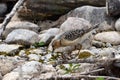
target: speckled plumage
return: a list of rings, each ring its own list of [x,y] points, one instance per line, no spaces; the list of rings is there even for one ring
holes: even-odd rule
[[[75,44],[79,42],[81,37],[88,32],[98,27],[99,26],[94,26],[96,27],[92,27],[88,29],[80,29],[70,30],[62,33],[56,36],[54,40],[53,38],[53,40],[52,43],[53,41],[52,45],[54,49],[60,47],[72,45],[77,45]]]
[[[61,37],[65,37],[63,38],[70,41],[72,41],[80,37],[81,37],[86,33],[90,31],[95,28],[97,27],[93,27],[85,30],[83,29],[77,29],[64,32],[61,36]]]

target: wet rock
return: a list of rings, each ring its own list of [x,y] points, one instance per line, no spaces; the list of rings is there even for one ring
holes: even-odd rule
[[[21,45],[17,45],[16,43],[16,45],[12,44],[11,45],[5,44],[0,44],[0,54],[3,55],[14,55],[19,51],[22,46]]]
[[[115,31],[110,31],[108,32],[104,32],[96,34],[94,38],[95,40],[108,43],[115,45],[116,45],[120,44],[120,33]]]
[[[23,29],[18,29],[14,30],[10,33],[8,35],[6,39],[5,38],[5,42],[10,43],[15,43],[25,45],[29,45],[34,44],[34,43],[39,41],[38,36],[38,34],[32,31]]]
[[[33,31],[37,33],[40,31],[40,27],[37,25],[33,23],[25,21],[10,21],[12,22],[8,23],[8,25],[7,25],[5,30],[3,34],[4,37],[8,37],[6,36],[11,32],[16,29],[25,29]]]

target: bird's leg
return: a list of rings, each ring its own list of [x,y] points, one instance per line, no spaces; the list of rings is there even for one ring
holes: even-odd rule
[[[63,60],[67,60],[67,56],[68,56],[66,52],[62,52],[64,53],[61,53],[61,57]]]
[[[82,45],[81,44],[77,44],[76,46],[75,44],[75,49],[78,50],[79,50],[78,53],[79,55],[81,48],[82,50]]]
[[[78,54],[79,54],[81,49],[79,49]]]

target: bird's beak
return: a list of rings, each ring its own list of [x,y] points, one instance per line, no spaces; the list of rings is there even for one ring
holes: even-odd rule
[[[53,47],[52,53],[54,53],[54,49],[55,50]]]

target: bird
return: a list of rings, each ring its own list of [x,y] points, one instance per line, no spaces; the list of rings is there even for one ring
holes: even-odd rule
[[[54,39],[51,41],[50,45],[51,45],[53,50],[51,51],[54,52],[54,50],[60,47],[70,46],[74,45],[79,44],[81,37],[92,30],[99,27],[98,24],[90,28],[86,29],[82,28],[84,29],[75,29],[60,33],[61,34],[56,35]],[[81,47],[82,47],[82,46],[80,43]]]

